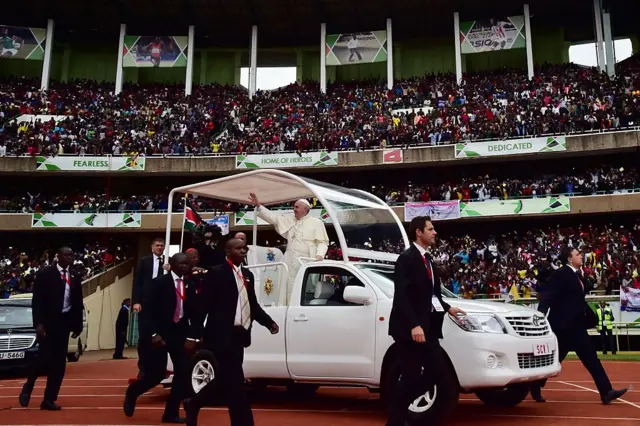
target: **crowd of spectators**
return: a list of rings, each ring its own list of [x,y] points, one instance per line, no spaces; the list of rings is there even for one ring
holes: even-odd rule
[[[57,248],[52,248],[41,250],[26,250],[16,247],[7,247],[0,250],[0,299],[5,298],[15,294],[32,292],[35,276],[39,269],[50,265],[57,260]],[[87,244],[82,248],[74,250],[74,263],[73,267],[76,273],[86,279],[98,273],[111,266],[130,258],[130,254],[127,247],[120,246],[110,249],[99,243]]]
[[[434,74],[398,81],[390,91],[376,80],[330,84],[326,95],[320,92],[318,83],[293,84],[273,91],[260,91],[251,100],[244,88],[219,85],[195,86],[191,97],[184,97],[183,85],[127,85],[119,96],[114,95],[113,84],[88,81],[54,82],[46,93],[39,91],[36,80],[14,79],[0,84],[0,123],[5,122],[0,137],[0,155],[94,155],[138,153],[144,155],[199,155],[229,153],[269,153],[283,151],[366,149],[382,146],[437,145],[457,142],[591,131],[603,131],[638,125],[640,85],[638,60],[619,65],[617,77],[611,78],[595,69],[569,64],[540,66],[530,82],[525,71],[508,69],[465,74],[461,85],[457,85],[454,74]],[[21,114],[42,114],[67,116],[61,121],[16,122],[13,118]]]
[[[445,201],[458,199],[478,201],[492,199],[505,199],[525,197],[541,197],[560,194],[587,195],[598,193],[620,193],[638,190],[640,183],[637,170],[631,167],[609,166],[568,171],[562,174],[548,174],[529,179],[509,178],[498,178],[488,175],[460,179],[456,182],[448,182],[439,184],[407,183],[402,186],[390,185],[376,185],[368,188],[364,183],[350,182],[343,182],[341,186],[367,190],[384,200],[390,205],[398,205],[407,202]],[[167,211],[169,194],[139,195],[127,197],[87,191],[74,195],[67,193],[55,196],[47,196],[28,192],[22,196],[0,196],[0,212],[126,212],[160,212]],[[200,212],[213,211],[224,212],[239,211],[248,207],[204,198],[196,198],[193,202],[195,208]],[[173,211],[180,211],[183,207],[183,200],[178,196],[174,201]]]
[[[479,297],[508,298],[514,284],[519,297],[534,297],[544,284],[549,273],[561,266],[558,257],[560,247],[566,243],[581,250],[584,256],[583,277],[586,286],[610,294],[619,291],[621,286],[640,289],[640,255],[637,244],[640,240],[640,219],[632,227],[609,224],[601,227],[589,225],[564,227],[558,226],[541,229],[532,229],[525,232],[509,231],[480,238],[469,235],[439,235],[436,249],[431,250],[434,260],[439,266],[444,285],[455,294],[468,299]],[[402,250],[402,242],[370,239],[357,247],[399,254]],[[336,260],[342,257],[337,245],[333,244],[327,256]]]

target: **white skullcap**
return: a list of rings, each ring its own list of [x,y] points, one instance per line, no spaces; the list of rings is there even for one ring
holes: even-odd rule
[[[311,205],[306,199],[302,198],[297,201],[303,204],[309,208],[311,208]]]

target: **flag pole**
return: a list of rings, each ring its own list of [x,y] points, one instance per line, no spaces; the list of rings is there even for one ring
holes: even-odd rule
[[[186,192],[183,198],[184,205],[183,210],[183,216],[181,232],[180,248],[179,252],[183,252],[183,245],[185,228],[186,214],[187,207],[186,202],[188,195]]]

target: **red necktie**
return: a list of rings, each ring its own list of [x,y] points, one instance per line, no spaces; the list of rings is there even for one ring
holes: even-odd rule
[[[433,278],[432,273],[429,263],[430,262],[427,262],[426,256],[421,256],[423,257],[423,261],[427,270],[429,277],[433,282]]]

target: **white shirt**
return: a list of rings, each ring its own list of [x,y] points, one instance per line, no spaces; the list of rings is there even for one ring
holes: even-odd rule
[[[186,296],[186,288],[179,286],[177,280],[182,278],[182,282],[183,286],[185,285],[184,280],[185,279],[180,277],[172,271],[171,273],[176,291],[176,295],[177,301],[180,305],[180,318],[181,320],[184,315],[184,303],[182,299],[178,295],[178,293],[183,294],[180,292],[184,291],[183,297],[184,296]]]
[[[242,326],[242,320],[241,316],[242,308],[242,300],[239,294],[238,296],[234,324],[236,326]],[[240,288],[240,286],[244,286],[244,282],[241,277],[244,277],[240,268],[233,265],[234,276],[237,284],[238,288]]]
[[[65,277],[71,282],[70,272],[67,267],[67,271],[63,274],[63,268],[57,263],[57,267],[59,271],[61,279],[62,279],[65,285],[65,291],[64,295],[62,312],[64,313],[69,312],[71,308],[70,291],[70,285],[68,285],[66,281],[63,277]]]
[[[152,278],[154,279],[159,276],[157,275],[162,275],[162,262],[159,261],[162,259],[162,256],[158,256],[154,254],[153,257],[154,258],[153,273]]]

